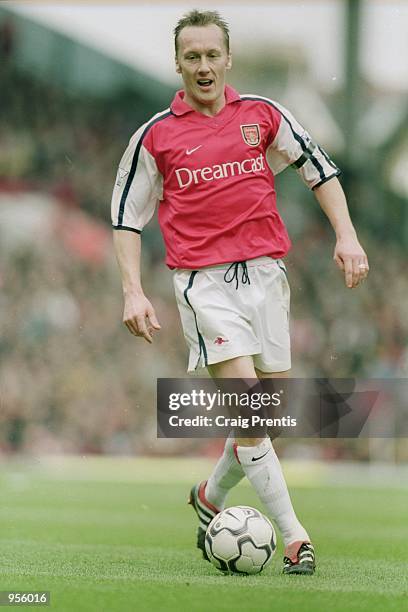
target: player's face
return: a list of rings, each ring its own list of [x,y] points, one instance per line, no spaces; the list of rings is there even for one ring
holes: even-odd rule
[[[213,24],[204,27],[190,26],[182,29],[178,38],[178,52],[176,58],[176,69],[181,75],[183,80],[185,93],[185,102],[197,110],[214,114],[220,110],[225,104],[224,92],[226,72],[231,66],[231,57],[227,50],[222,30],[217,25]]]

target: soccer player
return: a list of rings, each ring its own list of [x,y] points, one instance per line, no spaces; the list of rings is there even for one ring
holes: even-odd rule
[[[295,168],[326,214],[336,234],[335,261],[344,274],[346,287],[355,288],[368,274],[368,262],[350,219],[344,193],[337,178],[339,169],[289,112],[278,103],[258,95],[240,95],[226,83],[226,73],[231,67],[228,26],[217,12],[193,10],[181,19],[174,30],[176,69],[183,81],[183,89],[177,93],[169,109],[157,114],[134,133],[120,163],[112,199],[112,218],[115,248],[121,273],[124,295],[124,322],[131,333],[151,343],[153,332],[161,329],[153,306],[144,294],[140,278],[141,232],[158,206],[158,217],[166,248],[166,263],[174,272],[174,286],[185,337],[190,350],[188,371],[205,366],[212,377],[249,379],[288,376],[291,365],[288,321],[289,289],[283,259],[290,247],[289,237],[276,206],[274,176],[289,166]],[[215,514],[223,508],[228,491],[246,475],[280,530],[285,545],[284,574],[314,574],[315,555],[310,536],[295,514],[278,458],[268,437],[227,439],[223,453],[209,479],[192,487],[190,498],[199,520],[197,545],[205,557],[204,538],[206,528]]]

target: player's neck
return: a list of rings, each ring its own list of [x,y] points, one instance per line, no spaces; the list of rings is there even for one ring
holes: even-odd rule
[[[201,113],[207,116],[213,117],[221,111],[225,107],[226,103],[225,95],[223,95],[212,103],[208,104],[202,104],[198,101],[191,97],[186,93],[183,101],[196,111]]]

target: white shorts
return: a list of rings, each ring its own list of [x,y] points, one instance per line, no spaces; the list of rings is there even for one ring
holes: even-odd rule
[[[281,372],[291,368],[289,324],[290,290],[283,261],[264,257],[260,257],[243,263],[226,264],[193,270],[177,269],[173,278],[177,302],[181,318],[185,338],[190,349],[188,371],[241,356],[252,356],[256,368],[264,372]],[[246,263],[247,275],[244,268]]]

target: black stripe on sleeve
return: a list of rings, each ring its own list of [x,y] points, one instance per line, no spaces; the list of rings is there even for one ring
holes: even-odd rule
[[[114,226],[116,225],[112,225],[112,228],[115,230],[124,230],[134,232],[138,234],[141,234],[141,230],[140,230],[126,226],[120,225]]]
[[[199,330],[197,321],[197,317],[195,312],[188,298],[188,292],[192,287],[195,277],[198,271],[194,270],[190,274],[188,285],[184,291],[184,296],[187,303],[193,312],[198,339],[199,347],[200,351],[199,352],[199,357],[195,368],[196,370],[200,361],[201,355],[203,353],[205,365],[206,367],[208,364],[208,359],[206,346],[203,338]]]
[[[318,147],[320,151],[325,158],[329,165],[333,167],[333,169],[338,170],[340,170],[339,169],[326,152],[321,146]]]
[[[302,167],[306,162],[308,158],[303,153],[296,161],[291,164],[291,166],[298,169]]]
[[[141,146],[145,137],[147,133],[153,125],[173,114],[171,111],[170,111],[150,121],[143,132],[137,144],[132,161],[132,164],[120,202],[119,212],[118,217],[118,226],[122,226],[123,220],[126,201],[129,192],[137,167],[138,160]]]
[[[337,171],[330,175],[326,177],[322,180],[312,187],[312,191],[323,184],[327,182],[333,178],[338,176],[342,173],[341,172],[338,168]]]

